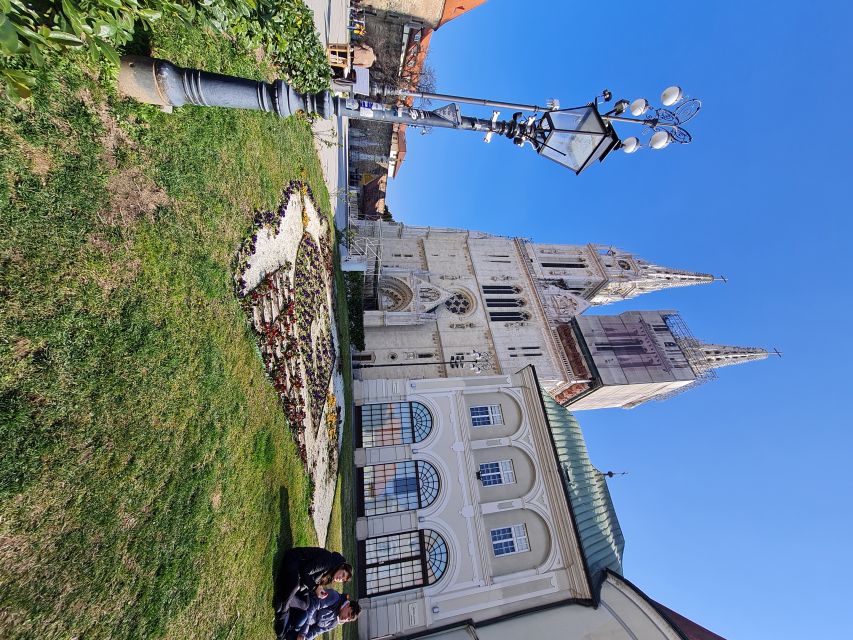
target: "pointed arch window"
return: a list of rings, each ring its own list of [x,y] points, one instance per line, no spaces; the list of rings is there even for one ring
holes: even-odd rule
[[[509,295],[521,293],[520,287],[509,285],[483,285],[482,290],[485,295]]]
[[[492,311],[488,314],[491,321],[525,321],[530,319],[530,314],[525,312]]]
[[[522,307],[526,306],[526,300],[519,298],[498,298],[490,297],[485,299],[487,307],[494,308],[517,307]]]
[[[440,486],[439,474],[433,465],[426,461],[409,461],[367,466],[360,470],[362,498],[359,511],[364,517],[417,509],[427,507],[435,501],[438,495]]]
[[[372,447],[415,443],[426,439],[432,430],[433,420],[427,407],[417,402],[386,403],[362,405],[356,414],[358,421],[356,432],[359,446]]]
[[[431,530],[420,530],[366,539],[360,546],[361,565],[365,568],[362,578],[361,592],[369,596],[389,593],[422,587],[436,583],[446,573],[449,557],[447,543],[440,534]]]

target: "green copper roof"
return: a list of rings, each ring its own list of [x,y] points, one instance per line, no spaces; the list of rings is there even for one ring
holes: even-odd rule
[[[572,414],[544,391],[542,396],[550,428],[557,451],[558,461],[562,470],[563,480],[577,526],[590,575],[594,576],[604,569],[609,569],[621,575],[624,540],[613,506],[605,478],[591,463],[580,425]]]

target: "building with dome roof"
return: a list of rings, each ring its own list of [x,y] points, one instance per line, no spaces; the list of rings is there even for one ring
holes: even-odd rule
[[[624,540],[607,485],[607,475],[593,466],[577,419],[540,387],[533,366],[513,374],[423,379],[377,379],[356,381],[356,475],[359,600],[363,608],[359,623],[359,639],[432,637],[450,640],[509,640],[527,636],[590,640],[711,640],[719,637],[656,603],[622,576]]]

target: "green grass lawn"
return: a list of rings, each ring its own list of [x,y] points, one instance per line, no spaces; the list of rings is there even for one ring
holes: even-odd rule
[[[279,549],[316,542],[308,513],[309,485],[277,400],[231,288],[230,260],[256,209],[276,205],[282,188],[290,179],[306,180],[326,214],[330,204],[306,122],[247,112],[184,108],[170,115],[116,97],[111,78],[71,56],[41,73],[32,103],[23,109],[0,105],[0,407],[0,638],[207,638],[271,637],[272,572]],[[163,24],[150,40],[155,54],[210,70],[262,77],[270,71],[222,37]],[[352,537],[341,540],[341,530],[352,531],[351,484],[341,483],[328,545],[354,555]],[[351,449],[344,449],[344,477],[350,479]]]

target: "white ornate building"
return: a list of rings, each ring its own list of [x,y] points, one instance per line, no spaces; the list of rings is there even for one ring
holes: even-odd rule
[[[355,382],[356,417],[357,519],[359,598],[364,610],[359,620],[359,640],[408,639],[428,635],[449,640],[509,640],[557,637],[574,640],[710,640],[716,636],[654,602],[621,575],[624,542],[603,473],[592,466],[579,425],[570,412],[541,390],[532,366],[514,374],[426,379],[367,380]],[[695,627],[705,634],[691,635]]]
[[[736,362],[735,348],[704,345],[685,332],[661,341],[641,328],[648,319],[640,318],[627,330],[659,356],[656,370],[645,370],[622,357],[637,347],[615,341],[608,346],[597,340],[598,346],[589,349],[575,319],[589,307],[632,298],[643,293],[674,287],[713,282],[714,276],[655,265],[624,251],[603,245],[567,245],[540,243],[467,230],[405,226],[396,222],[357,221],[357,237],[349,247],[349,263],[359,262],[365,273],[365,350],[353,356],[356,375],[362,379],[451,377],[465,375],[472,368],[494,373],[512,372],[534,364],[543,386],[562,403],[584,396],[585,400],[574,408],[633,405],[677,391],[706,378],[714,367]],[[612,377],[602,376],[606,358],[598,356],[609,349],[624,360],[621,378],[611,366]],[[765,357],[763,349],[746,349],[741,360]],[[617,386],[646,385],[643,389],[637,387],[614,390]],[[702,359],[707,350],[720,352]],[[676,319],[675,312],[659,312]],[[663,345],[672,342],[677,350]]]

